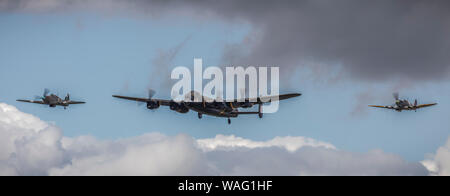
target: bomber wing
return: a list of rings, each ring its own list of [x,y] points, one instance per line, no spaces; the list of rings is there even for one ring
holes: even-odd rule
[[[172,100],[155,99],[142,98],[134,97],[123,96],[117,95],[113,95],[113,97],[121,99],[132,100],[130,101],[145,102],[149,102],[153,101],[155,102],[159,102],[160,106],[161,105],[169,106],[171,101]]]
[[[256,98],[256,103],[267,103],[273,101],[278,101],[287,99],[297,97],[303,95],[299,93],[291,93],[289,94],[278,95],[272,96],[260,97]],[[228,100],[225,102],[240,102],[240,100],[235,99],[233,100]],[[251,98],[246,98],[245,97],[244,102],[250,102]]]

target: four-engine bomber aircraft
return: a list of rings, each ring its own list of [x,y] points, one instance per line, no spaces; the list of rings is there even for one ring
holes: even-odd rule
[[[263,97],[258,97],[255,102],[250,102],[250,99],[247,98],[242,101],[232,100],[228,100],[221,102],[217,102],[210,98],[202,96],[202,102],[176,102],[172,100],[153,99],[154,91],[150,90],[148,98],[140,98],[123,96],[117,95],[113,95],[113,97],[123,99],[147,103],[147,108],[152,110],[160,107],[161,105],[170,107],[170,109],[180,113],[186,113],[192,110],[198,113],[198,118],[201,119],[203,114],[212,116],[228,118],[228,124],[232,123],[231,122],[230,118],[236,118],[240,114],[258,114],[261,119],[263,115],[262,110],[262,104],[269,102],[263,102],[263,100],[275,100],[277,96]],[[256,112],[239,112],[237,108],[252,108],[255,104],[259,104],[259,110]],[[278,100],[283,100],[299,96],[302,94],[297,93],[278,95]],[[191,96],[191,100],[195,100],[194,99],[196,92],[192,91],[193,92],[186,94]],[[210,102],[207,101],[209,98]]]
[[[198,118],[201,119],[203,114],[212,116],[228,118],[229,125],[231,122],[230,118],[236,118],[240,114],[257,114],[261,118],[263,117],[262,108],[262,104],[270,102],[265,100],[274,100],[278,101],[300,96],[300,93],[283,94],[278,96],[261,97],[255,98],[256,102],[251,102],[249,98],[242,99],[244,101],[232,100],[225,100],[220,102],[210,98],[202,96],[199,94],[193,91],[187,94],[193,101],[196,94],[201,97],[202,102],[177,102],[173,100],[155,99],[152,98],[155,92],[150,89],[148,98],[142,98],[114,95],[112,97],[146,103],[148,109],[153,110],[159,108],[161,105],[170,107],[170,109],[180,113],[186,113],[192,110],[198,113]],[[16,101],[23,102],[47,105],[50,107],[63,106],[65,110],[70,104],[83,104],[86,102],[78,101],[74,101],[70,100],[70,96],[68,93],[64,100],[53,94],[48,95],[49,90],[45,89],[42,97],[35,97],[40,100],[25,100],[19,99]],[[437,103],[425,104],[420,104],[419,106],[417,99],[412,103],[405,99],[401,100],[398,93],[394,93],[393,95],[395,99],[395,104],[390,106],[368,105],[372,107],[390,109],[400,112],[403,110],[415,110],[422,108],[437,105]],[[250,108],[256,105],[260,106],[259,107],[258,111],[252,112],[245,111],[241,112],[237,109],[242,108]]]
[[[34,103],[38,104],[49,105],[49,107],[63,106],[65,110],[70,104],[83,104],[86,102],[76,101],[72,101],[70,100],[70,96],[68,93],[64,100],[62,100],[59,96],[52,94],[48,95],[49,91],[48,89],[45,89],[42,97],[37,96],[36,99],[42,99],[40,100],[20,100],[22,99],[16,100],[20,102]]]
[[[395,99],[395,105],[387,106],[369,105],[369,107],[374,107],[381,108],[392,109],[397,111],[400,112],[403,110],[413,110],[415,111],[420,108],[428,107],[438,104],[436,103],[426,104],[422,104],[418,105],[417,98],[414,103],[415,104],[411,104],[407,99],[403,100],[399,99],[399,95],[398,93],[394,93],[393,95]]]

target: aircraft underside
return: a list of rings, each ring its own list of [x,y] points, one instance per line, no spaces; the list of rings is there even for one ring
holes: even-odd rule
[[[201,105],[197,105],[187,104],[186,107],[201,114],[203,114],[217,117],[230,118],[234,118],[238,116],[238,114],[234,113],[230,113],[233,111],[238,111],[236,110],[229,110],[229,111],[226,109],[219,109],[208,107],[204,107]]]

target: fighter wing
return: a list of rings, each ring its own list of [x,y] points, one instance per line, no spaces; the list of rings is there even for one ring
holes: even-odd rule
[[[285,94],[276,96],[272,96],[260,97],[256,98],[256,102],[259,103],[267,103],[273,101],[278,101],[287,99],[300,96],[302,95],[299,93],[292,93],[290,94]],[[238,100],[227,100],[227,102],[241,102]],[[249,98],[245,98],[244,101],[247,102],[251,101],[253,100]]]
[[[429,107],[435,105],[437,105],[437,103],[433,103],[431,104],[421,104],[416,106],[416,108],[420,108]]]
[[[159,102],[160,105],[169,106],[171,101],[172,100],[155,99],[142,98],[132,97],[116,95],[114,95],[112,96],[116,98],[130,100],[140,102],[150,102],[152,101]]]
[[[30,100],[19,100],[21,99],[15,101],[24,102],[31,103],[42,104],[46,104],[42,101],[38,101]]]
[[[84,104],[87,102],[75,101],[69,101],[68,104]]]
[[[383,108],[390,109],[396,109],[394,107],[390,106],[383,106],[373,105],[369,105],[369,107]]]

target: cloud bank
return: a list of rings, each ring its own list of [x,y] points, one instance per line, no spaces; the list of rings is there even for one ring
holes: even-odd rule
[[[266,1],[262,3],[256,0],[241,1],[237,0],[218,1],[198,0],[172,1],[148,0],[133,0],[129,1],[115,0],[95,1],[73,0],[0,0],[0,11],[40,13],[85,10],[107,13],[129,13],[153,17],[175,16],[191,16],[195,20],[215,19],[250,24],[253,30],[241,44],[223,47],[230,49],[224,52],[225,62],[230,62],[229,56],[235,57],[232,64],[261,66],[274,65],[284,67],[289,70],[307,65],[314,67],[326,65],[324,71],[339,66],[353,78],[375,80],[394,79],[398,77],[417,80],[440,80],[448,77],[450,63],[450,58],[447,52],[450,48],[450,2],[445,0],[424,1],[420,0],[381,0],[377,1],[363,0],[302,0]]]
[[[184,134],[169,137],[159,133],[151,133],[134,137],[115,140],[98,140],[91,136],[81,136],[73,138],[63,136],[61,129],[51,124],[46,123],[31,115],[24,113],[9,105],[0,102],[0,175],[425,175],[429,173],[421,163],[409,162],[396,155],[391,154],[376,150],[365,153],[356,153],[340,150],[331,144],[304,137],[279,137],[266,141],[255,141],[234,136],[218,135],[214,138],[196,139]],[[441,162],[438,170],[447,171],[443,168],[449,166],[448,162]],[[448,156],[448,146],[446,155],[440,155],[439,151],[437,157]],[[434,170],[438,174],[445,174]]]
[[[422,162],[425,167],[430,171],[431,175],[438,175],[449,176],[450,174],[450,139],[449,137],[445,145],[439,148],[435,154],[430,156],[430,158],[423,161]]]

